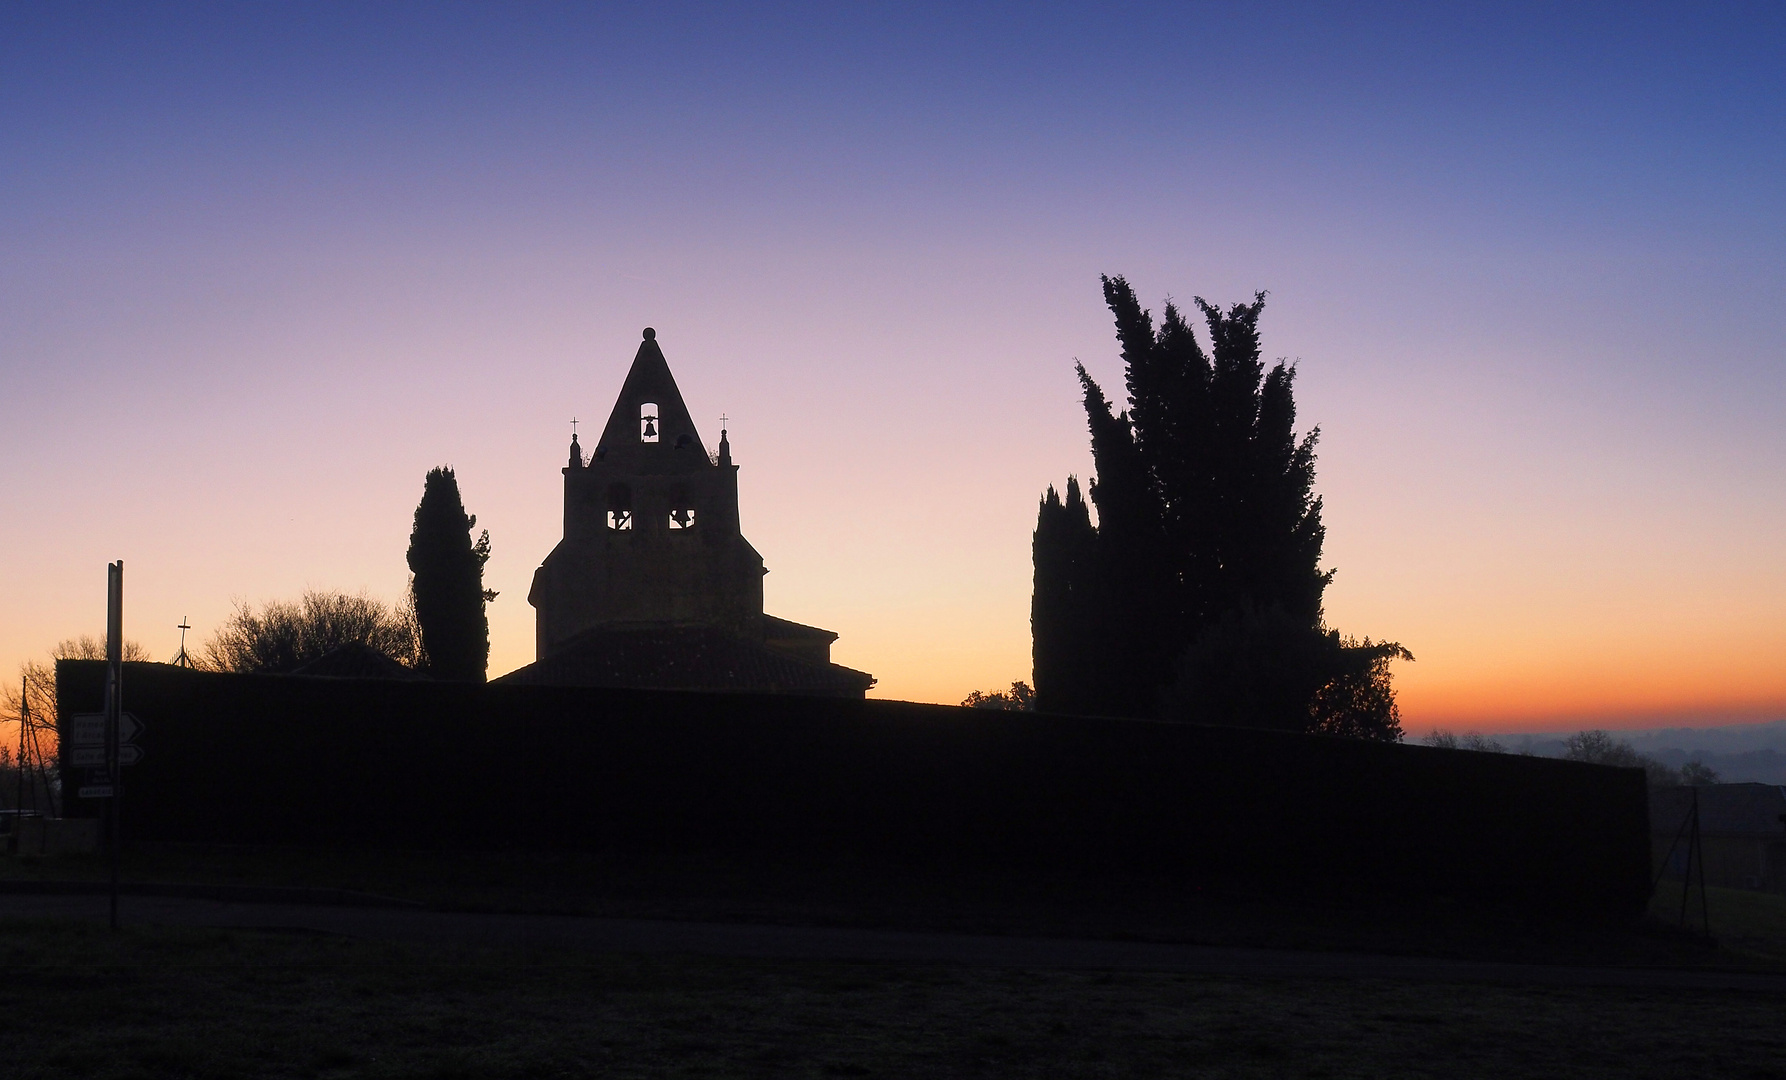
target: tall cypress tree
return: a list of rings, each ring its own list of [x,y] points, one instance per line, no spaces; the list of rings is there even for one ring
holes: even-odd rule
[[[426,475],[423,495],[415,513],[407,559],[412,575],[412,593],[428,671],[434,678],[482,682],[486,677],[489,648],[488,622],[483,606],[497,595],[483,587],[482,570],[491,553],[487,529],[474,542],[470,533],[477,519],[465,512],[453,469],[439,466]]]
[[[1033,539],[1034,585],[1031,615],[1035,703],[1037,710],[1081,714],[1100,711],[1108,693],[1096,681],[1107,666],[1102,632],[1101,584],[1097,578],[1096,535],[1076,477],[1068,477],[1064,502],[1051,485],[1041,501]]]
[[[1123,357],[1129,408],[1118,412],[1082,366],[1078,367],[1097,474],[1089,486],[1099,523],[1086,522],[1088,563],[1071,568],[1074,582],[1095,582],[1070,613],[1060,597],[1072,592],[1059,546],[1074,529],[1051,488],[1042,503],[1036,535],[1035,679],[1038,709],[1142,716],[1185,712],[1184,693],[1231,702],[1268,701],[1256,709],[1282,724],[1283,683],[1326,686],[1346,671],[1355,683],[1367,667],[1387,695],[1386,659],[1407,656],[1398,644],[1348,643],[1322,625],[1322,598],[1332,573],[1319,567],[1324,536],[1320,499],[1313,494],[1316,430],[1296,438],[1293,369],[1281,361],[1268,371],[1262,361],[1258,325],[1265,294],[1225,310],[1196,298],[1211,344],[1206,353],[1180,310],[1168,302],[1158,329],[1124,277],[1101,279]],[[1210,671],[1256,668],[1273,693],[1258,693],[1256,685],[1210,689]],[[1342,728],[1364,730],[1373,723],[1357,704],[1370,696],[1353,693]],[[1343,695],[1310,691],[1288,696],[1337,702]],[[1390,706],[1381,730],[1393,728],[1393,697]]]

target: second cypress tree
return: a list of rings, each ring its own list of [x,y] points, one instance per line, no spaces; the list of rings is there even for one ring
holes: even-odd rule
[[[477,519],[465,512],[453,469],[439,466],[426,475],[423,495],[416,510],[407,559],[412,575],[412,593],[428,673],[438,679],[482,682],[486,677],[489,648],[488,622],[483,605],[497,595],[483,587],[482,572],[491,551],[487,529],[474,542],[470,533]]]
[[[1118,409],[1082,366],[1078,368],[1096,472],[1088,491],[1099,518],[1095,527],[1071,486],[1064,504],[1051,488],[1038,511],[1032,615],[1035,697],[1040,711],[1176,717],[1395,738],[1400,730],[1386,665],[1410,657],[1397,643],[1346,639],[1323,624],[1322,596],[1333,572],[1319,567],[1324,536],[1321,500],[1313,493],[1316,431],[1295,435],[1294,368],[1281,361],[1269,369],[1262,361],[1258,325],[1265,294],[1225,310],[1197,299],[1211,342],[1207,353],[1178,307],[1168,302],[1158,329],[1125,279],[1106,277],[1102,286],[1121,347],[1129,408]]]

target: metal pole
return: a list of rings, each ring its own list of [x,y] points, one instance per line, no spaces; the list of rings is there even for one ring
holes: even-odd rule
[[[16,760],[18,771],[18,781],[16,787],[15,809],[22,819],[25,766],[26,727],[29,722],[29,676],[21,676],[21,700],[18,756]],[[17,839],[18,823],[14,824],[15,842]]]
[[[33,722],[30,731],[30,753],[36,769],[36,782],[30,786],[33,793],[33,808],[40,821],[50,816],[46,811],[48,804],[50,786],[45,764],[46,757],[39,739],[38,726]],[[40,854],[47,854],[48,828],[39,828]],[[40,790],[44,793],[41,802],[37,794]]]
[[[118,925],[120,823],[120,779],[119,746],[122,682],[122,594],[123,564],[120,560],[108,566],[107,656],[108,666],[105,731],[105,758],[112,797],[108,801],[110,853],[110,927],[115,931]]]
[[[47,766],[47,756],[42,749],[39,731],[41,727],[34,720],[31,732],[33,758],[36,764],[38,782],[33,791],[42,790],[43,800],[40,806],[34,797],[34,809],[38,811],[40,817],[61,817],[59,809],[56,803],[56,793],[48,775]]]
[[[1683,882],[1678,923],[1684,929],[1689,906],[1696,846],[1698,835],[1695,827],[1697,815],[1697,800],[1696,789],[1692,789],[1693,793],[1691,808],[1683,827],[1687,837],[1687,848],[1686,859],[1683,870]]]
[[[1693,808],[1693,846],[1698,852],[1698,878],[1702,912],[1702,930],[1709,939],[1709,910],[1706,893],[1703,849],[1700,830],[1700,820],[1696,786],[1695,785]]]

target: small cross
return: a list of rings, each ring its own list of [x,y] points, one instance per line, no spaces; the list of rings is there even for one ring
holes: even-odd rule
[[[722,431],[724,431],[729,418],[723,413],[720,418],[722,425]]]
[[[573,437],[577,436],[576,435],[576,429],[579,422],[575,417],[570,422],[573,429]]]

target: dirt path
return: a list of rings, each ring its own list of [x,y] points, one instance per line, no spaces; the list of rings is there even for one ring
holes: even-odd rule
[[[321,932],[367,939],[461,946],[538,948],[621,953],[676,953],[757,958],[837,960],[1049,969],[1142,970],[1275,978],[1327,978],[1700,989],[1738,989],[1786,995],[1786,975],[1702,970],[1549,966],[1432,958],[1199,946],[1169,943],[972,935],[840,928],[430,911],[406,908],[238,902],[180,897],[126,895],[119,900],[124,923]],[[40,916],[105,921],[109,906],[103,895],[0,895],[0,916]]]

